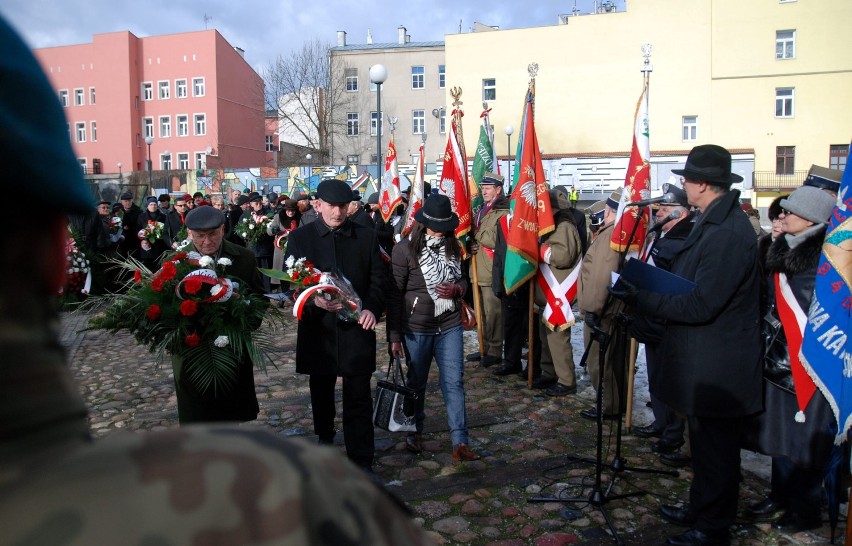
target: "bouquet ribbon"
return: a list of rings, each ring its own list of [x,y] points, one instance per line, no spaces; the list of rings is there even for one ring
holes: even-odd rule
[[[318,284],[310,287],[301,292],[294,303],[293,314],[297,319],[301,319],[304,308],[311,296],[320,291],[334,292],[345,297],[344,291],[332,284]]]
[[[201,300],[201,303],[220,302],[226,302],[233,294],[233,283],[228,279],[218,277],[214,270],[206,269],[199,269],[191,272],[182,279],[175,288],[176,296],[181,299],[185,299],[181,293],[181,289],[186,282],[192,278],[199,277],[200,282],[211,286],[211,296],[205,299]],[[217,292],[215,286],[221,287]]]

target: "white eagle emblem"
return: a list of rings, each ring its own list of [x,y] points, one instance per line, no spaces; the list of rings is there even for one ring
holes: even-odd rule
[[[519,189],[519,193],[521,197],[531,208],[535,208],[537,206],[536,191],[536,186],[533,180],[528,180],[522,184]]]

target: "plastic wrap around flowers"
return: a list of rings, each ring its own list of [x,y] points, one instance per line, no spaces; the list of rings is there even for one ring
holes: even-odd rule
[[[320,297],[330,302],[339,301],[342,305],[342,309],[337,312],[337,319],[346,322],[355,322],[359,320],[362,307],[362,302],[349,281],[345,276],[332,273],[322,273],[318,284],[309,287],[300,293],[294,304],[293,313],[296,318],[301,319],[305,305],[309,302],[312,297]]]

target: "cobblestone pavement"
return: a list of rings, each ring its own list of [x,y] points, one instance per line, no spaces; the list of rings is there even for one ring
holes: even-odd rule
[[[377,430],[375,473],[410,507],[415,517],[439,544],[507,545],[613,544],[602,510],[588,502],[595,475],[593,466],[569,461],[571,455],[595,457],[596,424],[579,417],[579,410],[593,407],[594,395],[587,375],[578,371],[578,394],[553,398],[531,389],[515,375],[499,379],[477,364],[468,363],[465,376],[471,447],[483,456],[479,461],[453,464],[448,430],[435,365],[427,393],[427,417],[423,453],[414,456],[405,449],[403,435]],[[155,366],[155,358],[125,334],[114,335],[101,331],[79,332],[88,320],[84,314],[63,314],[62,341],[69,350],[70,366],[90,409],[90,425],[96,439],[126,430],[156,430],[177,426],[176,402],[170,366]],[[658,544],[681,530],[664,522],[657,514],[658,505],[686,500],[691,473],[688,467],[670,475],[627,470],[615,474],[608,464],[613,461],[617,444],[614,430],[605,425],[602,446],[606,465],[601,481],[604,491],[612,485],[612,494],[637,493],[634,497],[607,500],[603,506],[614,528],[626,544]],[[285,437],[301,437],[314,442],[307,377],[295,374],[295,322],[289,322],[277,332],[276,368],[255,374],[261,411],[256,422],[241,425],[263,427]],[[733,545],[828,543],[828,525],[814,531],[784,536],[764,524],[741,524],[733,529]],[[660,464],[648,441],[624,432],[620,451],[630,467],[672,470]],[[765,459],[744,466],[739,507],[761,499],[768,490]],[[650,410],[646,408],[647,384],[640,350],[633,415],[634,426],[650,423]],[[580,360],[582,336],[579,324],[573,332],[576,363]],[[466,332],[466,352],[477,351],[476,333]],[[378,346],[380,364],[387,364],[385,343]],[[844,514],[835,544],[843,544]],[[554,497],[582,499],[576,503],[547,500]],[[343,451],[342,433],[338,433],[335,448]],[[384,339],[384,324],[379,325],[379,339]]]

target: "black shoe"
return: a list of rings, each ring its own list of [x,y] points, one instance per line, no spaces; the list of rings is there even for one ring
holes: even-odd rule
[[[580,412],[580,416],[586,419],[594,421],[598,421],[598,415],[596,409],[587,409]],[[603,417],[604,420],[616,420],[620,417],[618,414],[604,414]]]
[[[486,355],[481,358],[480,367],[485,368],[499,364],[503,362],[501,358],[493,356]]]
[[[661,439],[651,445],[651,451],[656,453],[663,454],[669,454],[677,452],[681,446],[683,446],[685,442],[683,439],[673,441]]]
[[[640,427],[636,427],[631,430],[632,434],[638,437],[643,438],[659,437],[662,435],[662,431],[657,430],[652,423],[648,425]]]
[[[512,365],[511,363],[504,361],[502,365],[492,371],[492,374],[496,376],[504,376],[508,375],[522,371],[521,365]]]
[[[548,376],[542,374],[532,382],[532,389],[546,389],[556,385],[558,380],[556,378]]]
[[[659,512],[661,517],[670,523],[686,527],[692,526],[696,522],[696,517],[689,513],[688,504],[684,509],[669,505],[660,505]]]
[[[576,385],[572,386],[564,385],[560,383],[555,384],[546,390],[546,395],[552,397],[557,397],[574,394],[578,391]]]
[[[334,434],[330,435],[332,436],[323,435],[318,437],[317,443],[320,445],[333,445],[334,443]]]
[[[711,533],[703,532],[696,529],[692,529],[682,534],[674,536],[668,538],[665,544],[676,546],[728,546],[730,543],[730,536],[727,531],[723,531]]]
[[[819,528],[823,525],[820,515],[812,516],[805,516],[789,511],[787,511],[777,520],[772,525],[773,529],[789,533],[796,533]]]
[[[479,352],[474,352],[476,353],[471,353],[467,355],[466,354],[465,360],[468,362],[476,362],[480,361],[482,356]]]
[[[752,518],[765,518],[776,519],[783,511],[783,506],[778,502],[769,497],[757,503],[752,504],[746,508],[746,515]]]
[[[691,466],[691,457],[683,454],[679,451],[671,453],[660,453],[659,458],[660,462],[668,466],[675,467],[682,467]]]

